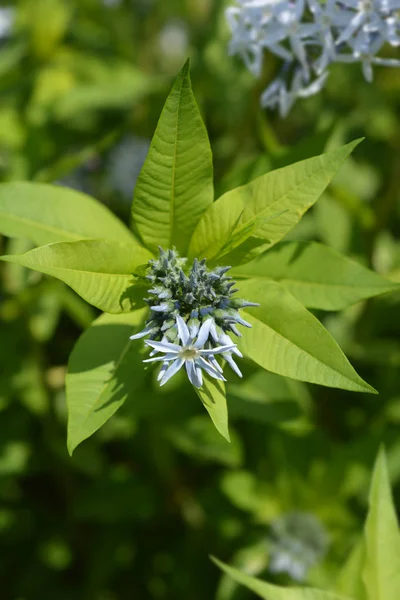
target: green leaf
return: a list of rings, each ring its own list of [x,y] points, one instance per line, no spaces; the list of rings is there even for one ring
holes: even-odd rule
[[[75,241],[85,239],[105,239],[137,244],[133,235],[125,225],[104,206],[89,196],[77,191],[54,185],[24,182],[12,182],[0,185],[0,233],[7,236],[28,238],[37,245],[42,245],[54,242],[69,241]]]
[[[66,391],[68,411],[68,448],[70,455],[78,445],[101,427],[129,397],[133,400],[142,384],[146,373],[139,350],[140,346],[132,342],[129,337],[141,328],[145,317],[145,309],[122,315],[102,315],[81,335],[70,356],[66,381]]]
[[[296,298],[307,307],[332,311],[341,310],[358,301],[394,290],[399,289],[399,284],[387,280],[359,264],[343,256],[334,250],[316,242],[282,242],[254,261],[231,270],[235,278],[269,279],[277,280]]]
[[[217,259],[224,255],[226,264],[240,264],[251,260],[281,240],[298,222],[306,211],[317,201],[344,161],[361,140],[357,140],[347,145],[322,155],[299,162],[263,175],[245,185],[228,192],[218,199],[203,216],[198,225],[191,241],[189,252],[190,257]],[[228,253],[224,250],[229,247],[229,242],[233,235],[238,236],[243,235],[242,243],[234,252]]]
[[[350,364],[338,345],[321,323],[277,282],[265,280],[245,280],[240,287],[241,296],[254,302],[259,302],[261,306],[243,311],[243,316],[252,324],[252,328],[245,331],[237,346],[245,355],[265,369],[291,378],[332,387],[337,387],[354,391],[376,393],[374,389],[361,379]]]
[[[363,539],[355,546],[339,575],[336,582],[335,590],[339,593],[346,594],[355,600],[367,600],[366,594],[362,578],[362,572],[365,561],[365,544]]]
[[[213,203],[213,177],[212,156],[207,133],[192,92],[189,71],[189,61],[183,68],[174,85],[166,102],[158,123],[149,152],[136,185],[132,210],[132,218],[134,227],[147,247],[155,251],[159,244],[166,249],[175,246],[182,254],[186,254],[187,246],[198,221],[203,213]]]
[[[366,556],[363,574],[363,578],[367,592],[367,599],[372,600],[398,600],[400,596],[400,540],[399,529],[391,492],[385,452],[381,450],[376,461],[370,491],[369,504],[370,508],[365,527]]]
[[[225,386],[223,382],[214,379],[205,374],[203,377],[203,386],[199,389],[195,389],[199,397],[210,416],[218,432],[230,443],[230,439],[228,427],[228,413],[226,399]]]
[[[273,585],[251,576],[225,564],[214,557],[211,557],[214,563],[218,566],[228,575],[236,581],[252,591],[260,597],[266,600],[353,600],[348,597],[312,588],[302,588],[296,587],[286,588]]]
[[[147,262],[151,256],[149,252],[139,246],[103,240],[84,240],[77,242],[62,242],[39,247],[21,255],[9,255],[0,257],[3,260],[21,265],[58,278],[67,284],[89,303],[104,311],[112,313],[128,312],[141,302],[146,289],[143,285],[137,285],[140,281],[132,274],[137,267]]]

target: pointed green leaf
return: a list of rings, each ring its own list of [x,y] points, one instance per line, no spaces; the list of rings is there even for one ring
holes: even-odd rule
[[[12,237],[23,237],[29,239],[37,245],[43,245],[54,242],[69,241],[75,241],[85,239],[104,239],[137,244],[133,235],[125,225],[104,206],[88,195],[63,187],[54,185],[24,182],[13,182],[0,184],[0,233]]]
[[[189,252],[190,257],[214,259],[225,256],[226,264],[241,264],[249,261],[281,240],[298,222],[306,211],[317,201],[344,161],[360,141],[360,139],[347,145],[322,155],[302,161],[260,176],[248,184],[227,192],[214,203],[203,216],[198,225],[191,240]],[[225,253],[232,235],[238,236],[247,232],[241,245],[233,253]]]
[[[133,225],[140,235],[145,245],[153,251],[160,245],[166,249],[175,246],[182,254],[186,254],[187,246],[198,221],[203,213],[213,203],[213,178],[212,155],[206,130],[200,114],[191,87],[188,61],[178,77],[165,104],[156,129],[148,155],[136,185],[132,210]]]
[[[315,242],[281,242],[254,261],[233,269],[232,274],[235,278],[270,279],[277,280],[296,298],[307,307],[332,311],[341,310],[358,301],[394,290],[399,289],[399,284],[387,280],[359,264],[343,256],[335,250]]]
[[[369,504],[370,508],[365,527],[366,556],[363,574],[368,600],[398,600],[400,596],[400,538],[399,529],[391,492],[385,452],[381,450],[376,461],[370,491]]]
[[[84,240],[77,242],[61,242],[39,247],[21,255],[10,255],[0,257],[3,260],[21,265],[58,278],[67,284],[89,303],[104,311],[112,313],[128,312],[142,301],[146,288],[138,284],[138,280],[132,275],[137,267],[147,262],[151,257],[150,253],[142,247],[110,241],[96,240]]]
[[[362,573],[365,561],[365,544],[363,539],[355,546],[339,575],[336,582],[335,591],[349,596],[354,600],[367,600],[364,584],[362,578]]]
[[[145,374],[138,345],[132,342],[129,337],[141,328],[145,318],[145,309],[122,315],[102,315],[85,331],[76,344],[70,356],[66,381],[66,391],[68,411],[68,449],[71,454],[78,445],[101,427],[129,397],[133,397],[142,384]]]
[[[312,588],[301,588],[297,587],[285,588],[270,584],[259,579],[248,575],[247,574],[225,564],[212,556],[213,562],[223,570],[228,575],[236,581],[252,591],[260,597],[266,600],[354,600],[345,596]]]
[[[333,387],[337,387],[354,391],[374,392],[376,391],[359,377],[336,342],[318,320],[277,282],[265,280],[244,280],[240,287],[241,296],[254,302],[260,302],[260,307],[243,311],[244,318],[252,324],[252,328],[245,331],[239,341],[238,346],[245,355],[267,370],[296,379]]]
[[[218,432],[230,443],[230,439],[228,425],[228,413],[226,399],[225,387],[223,382],[214,379],[205,374],[203,377],[203,385],[200,389],[196,389],[197,394],[208,412]]]

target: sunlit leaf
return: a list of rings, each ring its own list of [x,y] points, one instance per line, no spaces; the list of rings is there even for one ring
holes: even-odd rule
[[[254,302],[259,302],[261,306],[243,311],[246,319],[252,324],[252,328],[245,331],[237,344],[244,354],[263,368],[278,374],[309,382],[356,391],[376,391],[359,377],[333,338],[315,317],[277,282],[265,280],[244,280],[240,287],[241,296]]]
[[[317,201],[344,161],[360,141],[358,140],[347,145],[322,155],[267,173],[245,185],[228,192],[216,201],[203,216],[194,233],[190,246],[190,256],[205,257],[209,259],[217,259],[223,256],[226,264],[239,264],[247,262],[278,242],[297,224],[305,212]],[[245,233],[242,244],[233,252],[229,252],[229,242],[233,235],[238,236]]]
[[[137,286],[138,280],[133,274],[137,267],[146,263],[152,255],[146,250],[138,246],[102,240],[84,240],[77,242],[61,242],[39,247],[21,255],[9,255],[0,257],[3,260],[25,266],[43,273],[56,277],[66,283],[89,303],[104,311],[112,313],[127,312],[131,310],[142,301],[147,286]]]
[[[285,588],[270,584],[227,565],[215,558],[212,558],[213,562],[223,570],[229,576],[252,591],[258,596],[266,600],[354,600],[349,597],[312,588]]]
[[[136,185],[132,210],[133,224],[147,247],[155,251],[159,245],[165,248],[176,246],[181,253],[185,254],[192,234],[200,217],[213,201],[213,176],[212,157],[207,133],[192,92],[189,71],[189,63],[187,62],[176,81],[166,102],[158,123],[149,152]]]
[[[134,397],[142,384],[145,374],[138,346],[128,338],[142,327],[146,312],[142,310],[121,315],[102,315],[81,335],[70,356],[66,381],[66,388],[68,412],[68,449],[71,454],[78,445],[101,427],[129,397],[134,402]]]
[[[391,492],[385,452],[381,450],[377,459],[374,470],[370,491],[369,503],[370,507],[365,527],[365,561],[363,573],[363,578],[367,592],[367,600],[398,600],[400,596],[400,536],[397,518]]]
[[[226,398],[225,387],[223,382],[214,379],[205,374],[203,377],[203,386],[199,389],[195,388],[197,393],[204,406],[208,412],[218,432],[230,443],[230,439],[228,427],[228,412]]]
[[[367,600],[366,592],[362,578],[362,573],[365,560],[365,544],[363,538],[355,547],[348,558],[337,579],[335,589],[339,593],[346,594],[354,600]]]
[[[0,233],[12,237],[23,237],[32,241],[37,245],[44,245],[52,242],[71,241],[86,239],[104,239],[136,244],[134,237],[127,227],[104,206],[89,196],[71,189],[53,185],[24,182],[0,184]]]
[[[282,242],[272,248],[256,260],[236,268],[232,270],[232,275],[239,278],[266,279],[278,280],[291,294],[307,307],[328,310],[340,310],[358,301],[400,288],[398,284],[387,280],[359,264],[345,257],[328,247],[314,242]]]

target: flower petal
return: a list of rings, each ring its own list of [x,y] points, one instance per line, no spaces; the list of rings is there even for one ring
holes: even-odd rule
[[[223,356],[226,361],[232,369],[238,376],[242,378],[243,376],[238,366],[237,366],[230,353],[224,353]]]
[[[168,342],[159,342],[151,340],[145,340],[145,344],[157,350],[158,351],[167,353],[174,353],[176,354],[182,350],[181,346]]]
[[[160,386],[162,386],[171,378],[178,372],[183,365],[185,361],[181,358],[177,358],[169,367],[164,374],[161,380],[160,381]]]
[[[199,386],[197,387],[202,387],[203,383],[203,376],[201,368],[200,368],[195,365],[196,372],[198,380]]]
[[[176,360],[178,355],[174,354],[170,353],[171,354],[166,354],[162,356],[155,357],[147,359],[145,359],[141,362],[147,363],[158,362],[167,361],[165,362],[169,362],[172,360]]]
[[[195,343],[194,342],[194,347],[198,349],[203,348],[207,340],[213,323],[213,319],[207,319],[202,325],[199,331],[197,339]]]
[[[188,344],[190,340],[190,333],[188,328],[185,322],[181,316],[177,314],[176,321],[178,330],[178,334],[181,341],[183,345],[184,346],[189,345]]]
[[[165,361],[164,361],[161,367],[157,377],[157,381],[159,382],[164,376],[169,366],[169,363]]]
[[[200,349],[199,351],[200,355],[205,356],[213,355],[216,354],[220,354],[224,352],[231,351],[236,347],[234,343],[230,345],[226,345],[213,348],[209,349]]]
[[[208,360],[213,367],[221,373],[223,373],[223,369],[222,368],[219,364],[217,360],[214,355],[209,355],[208,358]]]
[[[155,329],[154,325],[147,325],[143,330],[129,337],[131,338],[128,339],[133,340],[139,339],[141,338],[152,333]]]
[[[193,385],[198,388],[201,387],[201,382],[195,365],[193,360],[186,360],[185,365],[186,370],[189,380],[192,384]]]
[[[203,358],[200,356],[195,359],[195,361],[197,366],[200,367],[207,373],[214,378],[219,380],[226,381],[226,380],[221,373],[210,364]]]

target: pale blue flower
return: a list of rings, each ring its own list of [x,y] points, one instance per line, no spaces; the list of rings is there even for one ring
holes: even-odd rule
[[[176,322],[180,344],[166,341],[160,341],[146,340],[145,343],[158,353],[162,353],[163,355],[150,358],[143,361],[147,363],[156,362],[163,362],[158,377],[161,387],[184,366],[186,370],[189,380],[196,388],[200,388],[203,384],[203,370],[212,377],[219,380],[226,381],[222,374],[222,370],[215,358],[215,355],[227,353],[235,348],[235,344],[232,343],[211,348],[204,347],[208,339],[213,322],[211,319],[206,320],[200,328],[196,337],[192,335],[187,325],[181,316],[177,315]]]
[[[378,32],[382,33],[385,29],[385,18],[388,16],[384,7],[386,3],[381,0],[341,0],[342,3],[348,10],[349,17],[347,25],[341,33],[336,43],[339,45],[344,42],[348,42],[354,36],[356,45],[360,32],[368,32],[366,33]]]
[[[122,199],[131,202],[133,191],[147,155],[150,145],[150,140],[137,136],[126,136],[114,147],[109,156],[107,172],[107,179],[110,186],[120,194]]]
[[[295,73],[290,83],[284,76],[277,77],[264,92],[261,97],[261,106],[271,108],[278,108],[281,116],[285,118],[298,98],[303,98],[308,97],[317,93],[322,89],[329,74],[326,70],[320,74],[315,80],[310,83],[305,80],[303,71],[299,68]]]
[[[373,65],[396,67],[400,67],[400,60],[392,58],[383,58],[376,55],[385,42],[379,35],[371,35],[362,31],[357,38],[357,43],[354,44],[353,52],[351,53],[337,55],[336,61],[346,63],[360,62],[365,79],[369,82],[372,82],[373,78]]]
[[[232,7],[226,10],[226,17],[231,30],[232,36],[229,46],[229,55],[239,55],[250,72],[257,77],[261,74],[263,55],[263,47],[260,43],[258,31],[253,26],[250,19],[251,14],[245,14],[235,7]]]
[[[344,9],[338,0],[327,0],[325,4],[321,4],[320,0],[308,0],[308,5],[315,23],[318,29],[318,38],[322,51],[319,57],[315,62],[314,69],[318,75],[322,74],[331,62],[335,61],[336,55],[335,31],[346,26],[348,22],[349,15],[347,9]]]
[[[320,521],[313,514],[298,512],[284,514],[271,523],[271,536],[269,541],[270,549],[270,560],[268,568],[273,573],[288,573],[295,581],[304,581],[310,568],[318,564],[323,558],[328,548],[329,540],[325,529]]]
[[[232,33],[229,53],[240,55],[251,72],[257,76],[261,75],[265,49],[285,61],[281,74],[270,84],[261,97],[261,106],[269,108],[278,108],[282,117],[286,116],[297,99],[307,97],[320,91],[329,75],[328,68],[334,62],[352,63],[357,62],[361,63],[365,78],[371,82],[373,65],[400,67],[400,59],[379,57],[378,53],[386,43],[394,47],[400,46],[400,0],[236,0],[236,6],[228,7],[226,14]]]
[[[153,285],[148,291],[150,297],[144,299],[151,309],[143,330],[131,336],[132,341],[149,336],[145,344],[152,348],[148,362],[162,362],[159,378],[162,385],[185,364],[190,381],[198,388],[202,383],[202,369],[213,377],[223,380],[222,368],[214,355],[220,355],[238,376],[243,377],[233,358],[232,354],[243,357],[228,334],[242,336],[237,326],[252,327],[239,313],[240,309],[259,306],[260,304],[232,296],[238,291],[235,287],[236,283],[227,273],[230,266],[219,266],[210,271],[207,267],[205,258],[200,261],[195,258],[191,267],[186,267],[187,258],[181,258],[175,249],[164,251],[161,247],[159,258],[150,260],[145,278]]]
[[[14,23],[15,17],[15,9],[12,7],[0,7],[0,39],[8,37],[11,32]]]

